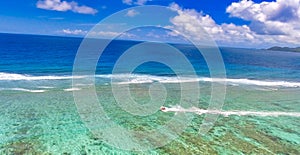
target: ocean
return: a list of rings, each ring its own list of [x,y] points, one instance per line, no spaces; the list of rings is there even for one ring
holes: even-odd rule
[[[130,72],[125,64],[120,72],[114,73],[114,66],[122,54],[131,47],[142,43],[134,41],[115,40],[109,44],[100,57],[94,75],[73,76],[73,64],[82,38],[11,34],[0,34],[0,154],[300,154],[300,65],[300,53],[259,49],[250,49],[223,47],[219,49],[223,58],[226,74],[226,79],[215,79],[211,77],[209,68],[204,58],[193,45],[179,44],[168,44],[180,50],[189,61],[194,69],[195,76],[191,76],[191,71],[183,69],[179,70],[181,78],[178,78],[172,68],[162,63],[152,62],[145,62]],[[159,110],[160,105],[180,109],[180,102],[187,102],[183,108],[190,104],[202,109],[207,109],[211,103],[211,97],[212,83],[221,84],[226,81],[226,92],[222,112],[233,111],[237,112],[250,111],[266,113],[271,112],[275,115],[220,115],[213,124],[209,131],[204,134],[199,134],[199,129],[205,118],[204,114],[195,113],[163,112]],[[148,139],[135,133],[134,138],[140,146],[129,139],[119,136],[119,130],[113,130],[113,124],[119,126],[123,130],[150,133],[163,126],[171,127],[161,130],[170,134],[165,141],[160,142],[156,139]],[[80,91],[83,99],[89,99],[89,94],[82,95],[90,90],[95,90],[97,97],[103,113],[93,115],[98,109],[89,105],[82,107],[73,98]],[[164,53],[158,48],[155,54],[172,60],[175,55]],[[185,88],[190,90],[191,94],[182,95],[181,83],[188,83]],[[131,107],[126,93],[127,87],[132,98],[137,105]],[[172,125],[167,125],[174,120],[178,122],[178,126],[182,131],[175,132]],[[109,136],[97,135],[95,131],[111,132]],[[194,84],[199,85],[200,93],[194,96],[193,92],[198,92]],[[296,115],[276,115],[276,112],[294,114]],[[116,100],[113,86],[120,97]],[[148,110],[140,107],[147,107],[149,101],[152,105]],[[183,123],[181,119],[186,116],[189,121]],[[74,83],[77,79],[89,82]],[[129,107],[137,110],[126,109]],[[100,43],[104,40],[96,40]]]

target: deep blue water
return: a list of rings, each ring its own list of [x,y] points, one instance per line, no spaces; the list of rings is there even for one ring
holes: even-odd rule
[[[0,34],[0,72],[4,74],[8,73],[23,74],[35,76],[46,75],[71,75],[75,56],[82,40],[81,38],[56,37],[52,36],[22,35],[16,34]],[[300,81],[300,53],[273,51],[254,49],[228,48],[219,48],[223,57],[226,69],[226,74],[228,78],[241,79],[239,78],[260,80],[283,81]],[[99,61],[96,74],[110,74],[114,65],[114,64],[124,51],[141,42],[125,41],[113,41],[106,49],[103,53]],[[207,66],[200,53],[191,45],[187,45],[171,44],[180,50],[188,59],[194,67],[198,75],[202,77],[208,77],[209,73]],[[164,65],[159,63],[149,62],[138,67],[134,72],[141,74],[166,75],[170,75],[174,74],[172,70]],[[166,55],[172,60],[172,55]]]

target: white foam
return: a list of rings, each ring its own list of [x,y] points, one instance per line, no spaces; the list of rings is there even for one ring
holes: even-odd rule
[[[53,89],[55,87],[47,86],[39,86],[36,88],[49,89]]]
[[[118,82],[118,84],[138,84],[149,83],[153,83],[154,81],[150,79],[132,79],[132,80],[124,82]]]
[[[59,80],[72,79],[85,78],[85,76],[35,76],[19,74],[7,73],[0,72],[0,80],[4,81],[8,81],[25,80]]]
[[[77,91],[82,89],[78,88],[66,88],[68,89],[65,89],[63,90],[68,92],[71,91]]]
[[[267,86],[274,86],[291,87],[300,87],[300,83],[299,82],[295,82],[279,81],[263,81],[257,80],[241,79],[226,79],[226,82],[233,83],[243,84],[248,85]]]
[[[86,84],[82,83],[77,83],[74,85],[79,86],[92,86],[94,84],[90,83]]]
[[[160,109],[164,112],[174,112],[178,113],[179,112],[187,112],[194,113],[199,115],[206,114],[217,114],[225,116],[233,115],[242,116],[259,116],[264,117],[268,116],[273,117],[283,116],[296,117],[300,117],[300,112],[289,112],[271,111],[229,111],[215,110],[211,110],[201,109],[194,107],[186,109],[179,106],[174,106],[176,107],[163,107]]]
[[[97,75],[75,76],[35,76],[18,74],[6,73],[0,72],[0,81],[11,80],[58,80],[73,79],[98,78],[110,79],[117,84],[134,84],[151,83],[155,82],[166,83],[175,83],[198,82],[211,82],[224,83],[235,86],[244,85],[266,86],[269,87],[300,87],[300,82],[277,81],[252,80],[248,79],[239,79],[219,78],[197,77],[191,77],[185,76],[187,77],[161,76],[148,75],[136,74],[109,74]]]
[[[38,93],[42,93],[48,91],[46,90],[34,90],[22,88],[9,88],[5,89],[1,89],[4,90],[8,90],[21,91],[27,92]]]
[[[268,86],[266,87],[300,87],[300,82],[296,82],[278,81],[264,81],[260,80],[240,79],[232,79],[224,78],[226,79],[216,78],[198,77],[194,78],[188,77],[173,77],[163,76],[143,75],[131,75],[127,74],[121,75],[117,74],[115,75],[111,75],[107,76],[107,78],[111,78],[117,80],[125,80],[127,81],[116,82],[119,84],[133,84],[150,83],[154,82],[167,83],[177,83],[198,82],[213,82],[224,83],[236,86],[243,85]]]

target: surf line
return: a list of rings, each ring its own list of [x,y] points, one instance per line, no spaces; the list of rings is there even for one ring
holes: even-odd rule
[[[283,116],[296,117],[300,117],[300,113],[298,112],[283,112],[275,111],[271,112],[263,111],[259,112],[255,111],[231,111],[215,110],[211,110],[201,109],[194,107],[186,109],[179,106],[173,107],[167,107],[163,106],[159,109],[163,112],[172,112],[179,113],[181,112],[186,113],[184,112],[190,113],[194,113],[199,115],[206,114],[218,114],[227,117],[230,115],[245,116],[260,116],[264,117],[269,116],[274,117]]]

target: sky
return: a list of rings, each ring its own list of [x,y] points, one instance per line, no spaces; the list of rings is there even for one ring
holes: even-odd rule
[[[134,40],[150,40],[154,38],[159,41],[164,41],[179,42],[183,39],[178,39],[177,35],[171,31],[177,32],[189,38],[200,41],[206,39],[202,34],[204,29],[216,43],[221,46],[225,46],[255,48],[265,48],[273,46],[289,46],[293,47],[300,46],[300,0],[268,0],[264,1],[258,0],[15,0],[11,1],[3,0],[0,3],[0,33],[7,33],[32,34],[63,36],[72,36],[83,37],[89,34],[94,34],[101,38],[109,38],[116,35],[120,31],[122,26],[139,25],[147,23],[155,23],[161,29],[140,28],[136,28],[123,34],[120,38]],[[161,12],[153,9],[149,16],[144,10],[138,7],[156,5],[168,7],[173,11]],[[93,27],[98,23],[110,17],[120,11],[124,14],[117,19],[105,22],[97,32],[93,32]]]

